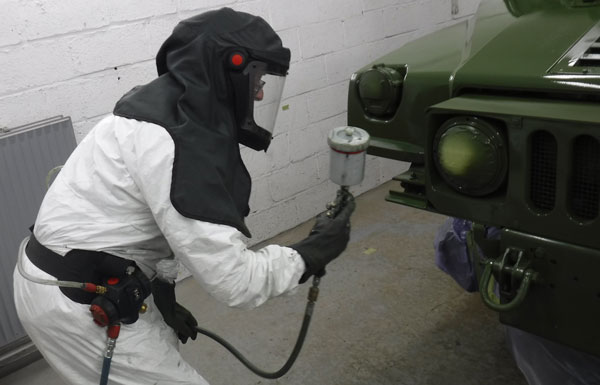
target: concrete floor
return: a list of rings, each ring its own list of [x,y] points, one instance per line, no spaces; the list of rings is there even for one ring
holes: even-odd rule
[[[384,198],[391,184],[387,183],[357,198],[357,209],[353,217],[351,241],[345,253],[328,267],[328,273],[322,280],[321,291],[307,339],[298,360],[287,375],[278,380],[265,380],[251,373],[222,347],[204,336],[182,347],[183,354],[204,376],[212,385],[305,384],[330,385],[506,385],[527,385],[505,346],[503,330],[494,313],[483,306],[478,295],[465,293],[447,276],[434,266],[432,243],[437,227],[443,222],[444,217],[386,202]],[[294,344],[303,314],[308,284],[303,285],[295,295],[273,299],[258,309],[248,311],[227,308],[206,295],[191,278],[178,284],[178,300],[194,313],[200,325],[223,336],[261,367],[274,371],[284,363]],[[0,384],[23,385],[65,385],[44,361],[41,360],[0,380]],[[268,243],[290,244],[304,237],[312,226],[310,221],[271,239]]]

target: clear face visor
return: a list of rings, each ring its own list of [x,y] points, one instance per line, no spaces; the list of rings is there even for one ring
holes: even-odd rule
[[[282,94],[285,81],[285,75],[274,75],[266,72],[266,64],[261,62],[250,62],[244,71],[248,76],[250,83],[249,90],[250,94],[248,99],[250,104],[248,111],[252,111],[252,117],[256,125],[267,131],[272,135],[273,134]]]

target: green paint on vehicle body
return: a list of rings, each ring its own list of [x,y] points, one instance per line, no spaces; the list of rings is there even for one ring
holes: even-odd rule
[[[486,254],[475,258],[480,275],[488,265],[488,271],[503,288],[503,301],[510,301],[517,297],[519,284],[527,277],[527,295],[520,294],[514,306],[496,306],[503,322],[600,356],[600,330],[594,327],[600,320],[600,282],[588,274],[600,268],[600,179],[600,0],[486,0],[474,17],[408,43],[359,70],[350,78],[348,97],[348,124],[367,130],[371,134],[370,154],[410,162],[410,170],[395,178],[399,183],[386,200],[451,216],[469,219],[480,225],[503,227],[502,239],[494,243],[475,235],[475,242]],[[485,138],[479,145],[469,145],[467,135],[450,136],[448,141],[439,140],[450,123],[462,119],[479,121],[495,144],[489,148]],[[403,74],[398,83],[399,97],[391,105],[387,100],[397,89],[367,83],[381,80],[382,67]],[[490,179],[490,188],[473,187],[479,176]],[[397,106],[395,112],[378,115],[377,106]],[[359,89],[371,99],[371,105],[361,98]]]

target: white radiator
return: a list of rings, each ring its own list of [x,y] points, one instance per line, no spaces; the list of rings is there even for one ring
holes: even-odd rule
[[[60,116],[9,130],[0,131],[0,378],[36,357],[36,350],[31,345],[18,319],[13,299],[13,282],[12,275],[16,263],[19,244],[29,233],[28,229],[34,222],[40,205],[46,190],[46,177],[49,171],[56,166],[63,164],[76,146],[76,142],[70,118]]]

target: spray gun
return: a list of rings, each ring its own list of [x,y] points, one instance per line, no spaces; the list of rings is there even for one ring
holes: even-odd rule
[[[334,218],[344,205],[349,196],[349,187],[360,184],[364,178],[365,163],[366,157],[366,150],[369,144],[369,134],[364,130],[356,127],[348,126],[335,128],[328,134],[328,144],[330,147],[330,180],[340,186],[336,196],[335,200],[327,204],[327,215]]]

